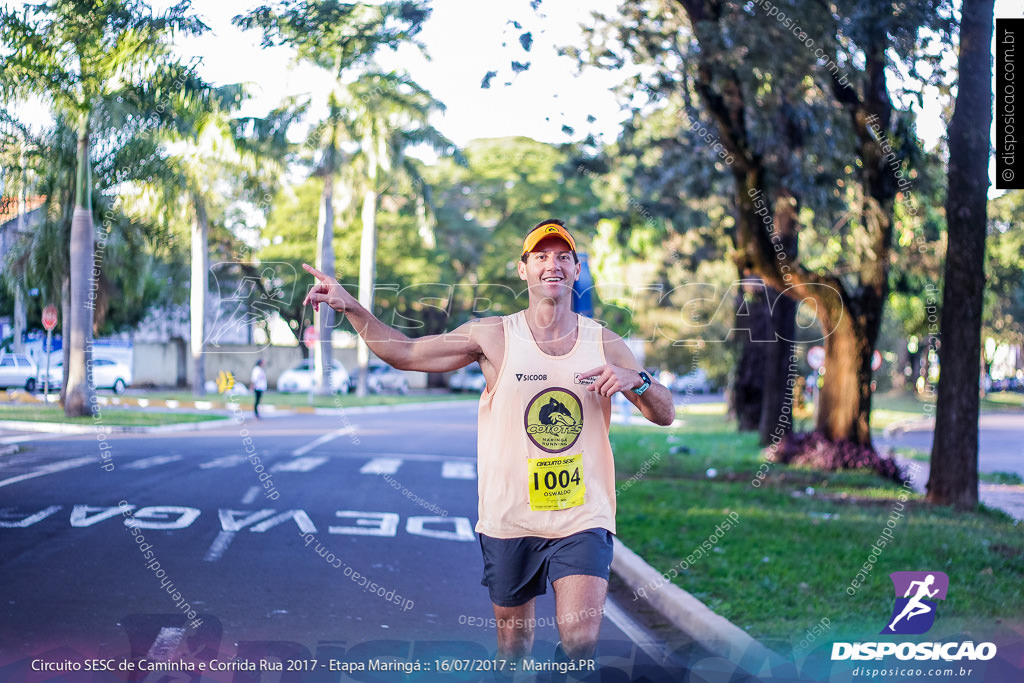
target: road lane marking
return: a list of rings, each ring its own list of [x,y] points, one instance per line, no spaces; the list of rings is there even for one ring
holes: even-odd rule
[[[124,466],[125,469],[142,470],[182,460],[183,456],[178,453],[173,455],[157,456],[134,461]]]
[[[94,456],[86,456],[69,460],[53,463],[42,467],[34,471],[0,481],[0,488],[8,485],[58,472],[83,466],[92,463],[98,463],[98,458]]]
[[[236,531],[220,531],[205,556],[204,561],[211,562],[218,561],[222,556],[236,535]]]
[[[165,662],[170,661],[177,650],[187,630],[183,628],[162,627],[151,647],[147,653],[146,658],[152,661],[158,661]]]
[[[89,527],[97,523],[114,517],[123,514],[124,510],[120,506],[104,507],[93,507],[85,505],[75,505],[72,510],[70,517],[70,523],[72,527],[81,528]],[[135,510],[135,505],[129,505],[124,509]]]
[[[54,505],[48,507],[41,511],[17,521],[4,521],[0,520],[0,528],[26,528],[46,518],[60,510],[63,507],[59,505]],[[0,514],[4,514],[9,509],[0,510]]]
[[[262,489],[258,486],[251,486],[246,492],[242,498],[240,503],[247,505],[253,503],[256,499],[260,493]]]
[[[462,479],[475,480],[477,476],[475,464],[471,462],[459,461],[444,461],[442,468],[442,478],[449,479]]]
[[[307,457],[301,457],[294,460],[276,464],[271,469],[272,472],[309,472],[327,462],[328,457],[324,456],[311,456]]]
[[[229,455],[205,462],[199,465],[200,469],[225,468],[232,467],[242,463],[248,459],[243,455]]]
[[[369,461],[360,468],[360,473],[365,474],[396,474],[404,460],[397,458],[376,458]]]
[[[340,436],[352,433],[356,430],[352,425],[348,425],[331,432],[330,432],[318,438],[312,442],[293,451],[291,456],[296,457],[304,455],[315,448]]]

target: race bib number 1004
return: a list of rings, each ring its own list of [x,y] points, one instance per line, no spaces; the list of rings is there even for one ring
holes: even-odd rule
[[[582,453],[574,455],[551,458],[528,459],[529,485],[529,501],[531,510],[538,511],[562,510],[584,504],[585,488],[583,477]]]

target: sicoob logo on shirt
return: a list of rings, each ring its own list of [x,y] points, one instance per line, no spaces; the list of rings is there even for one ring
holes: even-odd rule
[[[536,395],[528,405],[524,418],[527,435],[535,445],[546,452],[553,453],[560,452],[569,448],[577,441],[582,430],[583,423],[581,402],[575,394],[563,388],[549,388]]]

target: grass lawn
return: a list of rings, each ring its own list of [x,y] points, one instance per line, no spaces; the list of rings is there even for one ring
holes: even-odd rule
[[[950,575],[950,589],[931,637],[990,627],[995,618],[1021,623],[1024,610],[1024,534],[1002,512],[985,510],[965,513],[925,504],[919,496],[911,495],[902,514],[898,507],[901,488],[866,471],[827,473],[770,464],[759,488],[751,484],[762,462],[754,434],[740,434],[725,417],[722,403],[687,406],[681,428],[612,427],[618,477],[618,530],[620,538],[660,572],[682,568],[674,582],[726,618],[782,653],[825,617],[832,623],[826,637],[831,640],[860,640],[881,630],[892,606],[891,571],[935,569]],[[895,521],[892,538],[850,596],[847,592],[891,516]],[[740,521],[706,551],[700,547],[731,512]]]
[[[192,422],[198,422],[225,419],[225,416],[207,413],[129,410],[104,407],[101,414],[101,421],[97,423],[91,416],[72,418],[66,418],[62,408],[57,406],[25,405],[0,405],[0,420],[28,421],[33,422],[57,422],[69,424],[123,426],[152,426]]]

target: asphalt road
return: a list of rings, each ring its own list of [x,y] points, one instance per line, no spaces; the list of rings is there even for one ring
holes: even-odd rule
[[[22,452],[0,458],[0,681],[143,680],[350,681],[344,666],[394,661],[430,667],[403,679],[404,673],[352,672],[353,680],[492,680],[492,673],[438,672],[438,667],[490,667],[476,662],[495,656],[495,630],[486,589],[480,585],[481,558],[473,528],[476,518],[476,404],[468,402],[374,413],[286,416],[254,422],[248,414],[212,429],[166,434],[95,434],[67,437],[45,436],[21,443]],[[600,637],[603,676],[586,680],[672,680],[678,675],[653,664],[659,650],[631,620],[610,604]],[[177,663],[187,671],[36,673],[36,668],[90,658]],[[551,593],[540,600],[535,657],[548,658],[557,640]],[[235,659],[282,663],[294,671],[200,671],[191,667]]]
[[[993,413],[981,415],[979,419],[979,455],[978,466],[980,472],[1001,472],[1016,473],[1024,478],[1024,413]],[[933,441],[934,419],[924,419],[876,439],[876,443],[881,446],[914,448],[930,454]]]

